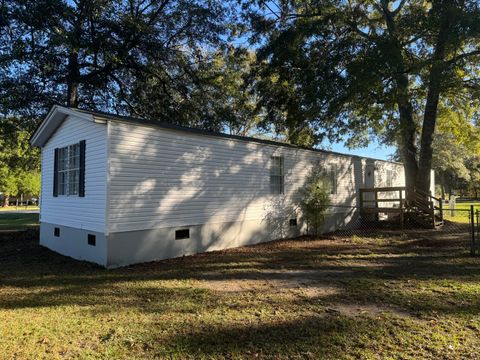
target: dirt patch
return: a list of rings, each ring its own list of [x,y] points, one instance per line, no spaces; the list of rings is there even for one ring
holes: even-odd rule
[[[271,279],[259,278],[255,279],[205,280],[198,282],[198,287],[221,293],[250,292],[285,293],[293,297],[316,299],[320,300],[338,296],[342,292],[341,288],[312,279],[293,276],[287,272],[281,274],[284,278]],[[378,316],[391,315],[410,318],[414,316],[406,311],[392,306],[380,304],[359,304],[337,303],[328,303],[325,307],[325,312],[332,315],[346,316],[351,317],[364,316]]]
[[[326,307],[325,311],[328,313],[352,317],[363,316],[363,315],[372,316],[388,315],[392,315],[409,318],[414,316],[408,312],[401,309],[390,306],[383,305],[367,304],[363,305],[355,304],[341,304],[337,303]]]
[[[332,296],[338,294],[341,290],[340,288],[328,285],[318,280],[318,274],[314,271],[267,271],[255,273],[255,278],[249,279],[216,279],[202,280],[198,282],[198,287],[209,289],[218,292],[251,292],[266,291],[275,293],[288,292],[293,293],[299,296],[314,298]]]

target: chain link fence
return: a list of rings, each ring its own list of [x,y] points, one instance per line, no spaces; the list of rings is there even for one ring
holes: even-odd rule
[[[380,240],[391,239],[403,239],[420,240],[431,245],[443,245],[454,248],[473,255],[480,255],[480,205],[464,205],[454,208],[443,208],[443,224],[436,227],[428,227],[415,221],[414,216],[409,217],[408,213],[402,215],[406,217],[402,220],[398,212],[391,212],[375,214],[364,214],[359,207],[334,206],[332,211],[338,214],[345,214],[347,220],[343,226],[336,226],[337,230],[327,234],[332,237],[349,239],[376,239]]]

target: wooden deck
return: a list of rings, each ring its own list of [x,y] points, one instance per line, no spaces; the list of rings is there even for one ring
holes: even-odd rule
[[[400,223],[403,227],[408,219],[425,227],[435,228],[443,225],[443,210],[441,200],[427,193],[414,189],[409,189],[405,187],[379,187],[377,188],[360,188],[360,209],[362,217],[367,218],[373,214],[374,220],[379,221],[380,214],[398,214]]]

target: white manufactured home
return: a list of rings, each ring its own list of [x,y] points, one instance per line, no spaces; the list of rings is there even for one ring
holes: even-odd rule
[[[112,267],[234,247],[304,234],[307,227],[299,208],[299,192],[313,168],[325,169],[332,184],[331,207],[325,226],[325,232],[348,226],[354,226],[358,218],[358,188],[381,186],[404,186],[403,165],[396,163],[318,150],[309,150],[278,142],[214,133],[141,119],[128,118],[58,106],[54,106],[31,138],[31,143],[42,148],[41,166],[42,172],[40,225],[40,241],[42,245],[67,256]]]

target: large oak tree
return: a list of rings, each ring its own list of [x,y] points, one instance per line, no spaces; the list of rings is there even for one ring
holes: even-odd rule
[[[0,111],[4,114],[31,115],[36,112],[43,112],[53,103],[139,115],[128,101],[135,81],[139,78],[157,82],[163,90],[157,95],[163,98],[163,107],[175,107],[175,102],[188,101],[189,91],[196,86],[196,73],[205,51],[222,44],[226,29],[227,12],[221,1],[179,0],[5,0],[0,2]]]
[[[190,120],[189,111],[196,115],[195,96],[210,78],[203,75],[209,53],[224,46],[229,18],[228,9],[221,1],[209,0],[0,0],[0,149],[0,190],[8,205],[8,197],[23,193],[36,194],[31,185],[38,184],[38,152],[28,146],[28,137],[40,119],[54,103],[72,106],[139,116],[155,115],[158,120],[178,122],[182,119]],[[155,92],[146,97],[136,96],[138,89],[152,83],[156,84]],[[144,112],[144,108],[152,109],[152,103],[157,107],[155,112]]]
[[[436,0],[430,1],[408,0],[393,1],[385,0],[316,0],[304,1],[278,0],[244,4],[249,9],[248,18],[253,26],[253,40],[260,43],[258,52],[260,81],[256,84],[262,105],[266,111],[266,121],[287,134],[291,140],[305,142],[310,145],[320,142],[325,136],[335,140],[348,137],[351,144],[363,142],[372,136],[379,137],[385,142],[398,144],[405,164],[407,186],[428,190],[432,165],[432,143],[436,125],[439,101],[458,96],[467,99],[477,95],[479,90],[480,34],[480,11],[478,1],[468,0]]]

